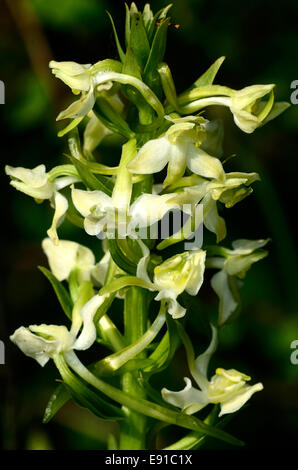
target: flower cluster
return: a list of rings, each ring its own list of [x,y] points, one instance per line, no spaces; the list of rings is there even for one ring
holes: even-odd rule
[[[261,382],[251,387],[246,384],[250,377],[233,369],[216,368],[216,374],[208,381],[207,367],[217,343],[217,327],[212,325],[212,338],[209,348],[195,360],[192,346],[178,319],[196,314],[190,306],[189,297],[195,298],[201,289],[206,269],[216,269],[209,286],[219,298],[218,323],[220,327],[234,320],[239,310],[239,285],[250,266],[267,255],[263,248],[268,240],[235,240],[231,250],[219,245],[228,232],[225,221],[220,213],[224,206],[229,209],[252,193],[252,183],[260,179],[258,173],[226,172],[223,145],[223,126],[220,121],[207,119],[205,113],[209,106],[225,106],[230,109],[237,127],[250,134],[281,113],[289,105],[274,102],[274,85],[253,85],[237,90],[213,83],[224,58],[220,58],[183,93],[177,94],[171,71],[163,59],[169,22],[167,6],[154,15],[147,4],[141,13],[133,2],[126,12],[125,52],[121,45],[112,19],[120,60],[102,60],[93,65],[51,61],[50,67],[54,75],[65,83],[78,98],[58,115],[58,120],[69,119],[68,125],[58,134],[68,136],[69,161],[46,171],[44,163],[32,169],[5,166],[13,187],[40,202],[48,199],[54,210],[53,221],[42,244],[50,269],[42,268],[54,288],[63,309],[70,320],[70,326],[41,324],[18,328],[10,338],[26,354],[43,366],[53,358],[68,389],[93,411],[103,407],[98,413],[108,418],[123,417],[122,408],[104,401],[106,395],[115,402],[133,410],[141,415],[155,417],[169,423],[175,422],[192,431],[201,431],[224,440],[234,440],[223,431],[195,419],[191,422],[186,415],[196,413],[209,404],[221,404],[221,415],[237,411],[257,391],[262,389]],[[145,398],[151,376],[169,365],[180,339],[186,348],[189,370],[199,389],[193,387],[190,378],[185,378],[186,386],[180,393],[162,389],[163,406],[155,402],[154,394],[147,393],[152,402],[134,395],[136,389],[122,384],[121,377],[126,373]],[[65,217],[90,235],[98,238],[105,254],[98,263],[91,249],[72,241],[59,239],[57,232]],[[118,166],[112,167],[100,163],[96,150],[112,137],[123,145]],[[96,342],[104,343],[113,353],[86,368],[79,360],[73,350],[86,350]],[[163,240],[148,236],[171,213],[179,213],[183,221],[178,231],[169,225],[169,235]],[[191,250],[184,250],[183,241],[192,239],[197,229],[203,226],[214,239],[214,245],[195,244]],[[112,314],[111,306],[116,296],[124,303],[123,325],[118,325]],[[119,388],[108,384],[108,374],[118,374]],[[85,382],[96,389],[101,401],[97,403]],[[153,323],[151,316],[158,302],[161,309]],[[143,379],[135,383],[137,370]],[[120,442],[120,448],[130,445]]]

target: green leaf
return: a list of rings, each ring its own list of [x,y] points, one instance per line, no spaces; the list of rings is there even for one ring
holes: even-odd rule
[[[112,131],[123,136],[128,139],[134,138],[134,134],[128,125],[126,121],[122,118],[120,114],[116,112],[106,99],[99,97],[96,102],[94,109],[96,115],[103,123],[107,127]]]
[[[112,294],[110,293],[116,292],[124,288],[131,286],[136,286],[141,287],[147,289],[152,289],[152,285],[143,280],[139,278],[132,276],[122,276],[120,277],[115,279],[108,284],[110,285],[106,285],[99,291],[99,295]]]
[[[132,49],[134,53],[141,70],[143,70],[145,66],[150,52],[150,48],[145,29],[143,21],[142,14],[138,12],[133,14],[131,18],[131,25],[129,45]]]
[[[225,56],[223,56],[218,59],[208,68],[206,72],[197,79],[194,83],[191,88],[194,88],[203,86],[212,85],[216,75],[224,60],[225,60]]]
[[[113,184],[111,180],[107,177],[100,175],[96,177],[88,168],[87,166],[81,163],[81,160],[84,160],[84,164],[86,162],[82,153],[80,143],[79,134],[77,129],[73,129],[69,134],[68,138],[68,142],[69,148],[71,155],[65,154],[70,159],[77,170],[82,180],[88,189],[93,190],[100,190],[111,196],[113,189]]]
[[[73,304],[69,294],[63,285],[47,268],[39,266],[39,270],[45,275],[52,285],[62,308],[66,315],[71,321],[72,318],[72,314]]]
[[[150,26],[148,33],[148,39],[151,44],[152,39],[154,36],[155,29],[157,24],[158,20],[162,20],[166,18],[168,12],[173,5],[174,4],[169,4],[169,5],[161,9],[155,14]]]
[[[163,20],[157,28],[153,41],[148,59],[145,67],[144,74],[144,80],[147,85],[158,95],[160,95],[160,88],[161,84],[159,74],[157,71],[157,67],[159,63],[163,61],[164,56],[166,48],[168,25],[170,21],[168,17],[167,19]]]
[[[77,404],[88,409],[97,416],[103,419],[119,419],[123,418],[123,414],[122,410],[101,397],[87,386],[84,381],[73,374],[68,367],[63,364],[63,361],[60,362],[58,357],[54,360],[62,377],[64,386],[65,386],[71,396]]]
[[[79,174],[87,189],[90,190],[100,190],[104,192],[111,197],[113,189],[113,185],[112,181],[108,178],[99,174],[97,178],[91,171],[90,171],[88,167],[79,160],[70,155],[65,154],[72,162],[78,171]]]
[[[65,387],[64,384],[59,384],[51,396],[46,407],[43,418],[42,422],[45,424],[49,422],[66,402],[71,398],[71,394],[69,392]]]
[[[153,14],[151,10],[150,5],[149,3],[146,3],[144,7],[142,15],[145,29],[146,30],[147,36],[151,26],[153,19],[154,19]]]
[[[135,241],[127,237],[126,239],[108,239],[109,249],[112,257],[115,263],[123,270],[128,273],[135,275],[137,267],[138,262],[142,256],[142,252],[140,250],[139,244]]]
[[[123,64],[122,73],[130,75],[142,80],[141,70],[139,66],[135,55],[132,48],[128,46],[125,56],[124,62]]]
[[[155,350],[149,357],[149,359],[154,362],[148,367],[144,367],[143,371],[151,375],[158,373],[167,368],[171,361],[176,351],[180,344],[180,338],[178,334],[177,328],[177,324],[176,320],[173,320],[171,316],[167,314],[166,318],[167,326],[167,331]]]
[[[106,12],[110,19],[112,26],[114,34],[116,44],[118,52],[121,62],[125,61],[124,60],[125,55],[121,46],[118,36],[113,19],[111,15],[107,10]]]

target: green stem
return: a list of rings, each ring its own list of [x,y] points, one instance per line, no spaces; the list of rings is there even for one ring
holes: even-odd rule
[[[124,315],[125,337],[128,344],[133,344],[145,334],[147,322],[147,293],[144,289],[137,287],[132,287],[126,292],[124,307]],[[120,450],[142,450],[146,448],[145,440],[146,420],[145,416],[125,406],[123,410],[126,416],[120,428]],[[129,394],[130,396],[145,399],[146,395],[144,390],[140,385],[138,381],[138,371],[124,373],[122,377],[122,386],[123,392]],[[146,353],[142,352],[136,357],[142,358],[146,357]]]

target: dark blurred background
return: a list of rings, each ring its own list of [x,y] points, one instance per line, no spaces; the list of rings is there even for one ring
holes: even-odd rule
[[[105,9],[110,11],[119,30],[124,23],[124,2],[101,0],[7,0],[0,3],[0,78],[6,85],[6,104],[1,106],[2,165],[1,170],[1,274],[0,339],[5,342],[6,364],[0,366],[0,445],[2,449],[104,449],[108,426],[113,429],[113,423],[104,423],[74,404],[67,404],[48,425],[41,424],[41,417],[58,375],[52,363],[43,368],[26,357],[7,339],[17,327],[34,323],[60,323],[62,314],[50,285],[38,270],[36,265],[47,265],[39,245],[50,224],[52,212],[47,203],[38,205],[30,198],[9,187],[9,180],[4,174],[4,165],[31,167],[44,162],[48,170],[60,162],[66,142],[56,136],[58,128],[54,117],[73,100],[69,88],[50,74],[48,63],[50,59],[92,63],[108,57],[117,58],[111,27]],[[218,366],[240,369],[264,384],[264,391],[255,395],[248,406],[235,416],[226,429],[245,440],[248,448],[291,448],[297,444],[298,418],[298,366],[290,363],[291,341],[298,339],[296,221],[298,106],[292,106],[283,115],[249,136],[237,129],[228,110],[214,107],[208,115],[221,117],[225,124],[225,155],[238,154],[226,167],[227,171],[259,171],[262,181],[254,184],[254,194],[225,213],[229,234],[223,245],[237,238],[258,238],[271,237],[270,256],[249,270],[241,291],[243,309],[239,318],[221,331],[220,346],[216,356]],[[294,0],[275,2],[260,0],[241,3],[237,1],[175,0],[171,15],[172,21],[180,24],[180,29],[170,28],[166,55],[179,91],[187,87],[221,54],[227,57],[215,82],[238,89],[251,84],[276,83],[276,98],[283,101],[290,101],[292,81],[298,79],[297,55],[298,45],[298,3]],[[60,230],[60,238],[71,238],[88,245],[90,238],[74,229],[66,222]],[[217,300],[210,290],[202,292],[201,308],[216,311]],[[179,352],[169,377],[183,377],[183,353]],[[198,326],[193,315],[189,327],[195,339]],[[168,3],[161,0],[150,2],[155,11]],[[221,446],[213,441],[212,447]],[[166,384],[160,379],[160,387]]]

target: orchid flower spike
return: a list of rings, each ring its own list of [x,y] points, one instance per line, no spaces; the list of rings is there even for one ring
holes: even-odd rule
[[[252,386],[246,384],[251,378],[245,374],[241,373],[234,369],[229,369],[217,368],[215,373],[209,381],[208,379],[207,372],[210,359],[216,349],[217,343],[217,329],[212,325],[212,338],[209,346],[204,353],[200,355],[194,360],[193,351],[189,351],[188,358],[190,372],[194,380],[199,388],[193,387],[191,380],[185,376],[184,380],[186,385],[183,390],[176,392],[163,388],[161,392],[164,400],[169,403],[180,408],[184,412],[188,414],[193,414],[199,411],[209,404],[220,404],[221,409],[219,415],[220,416],[238,411],[251,397],[254,393],[263,389],[262,383],[258,383]]]

